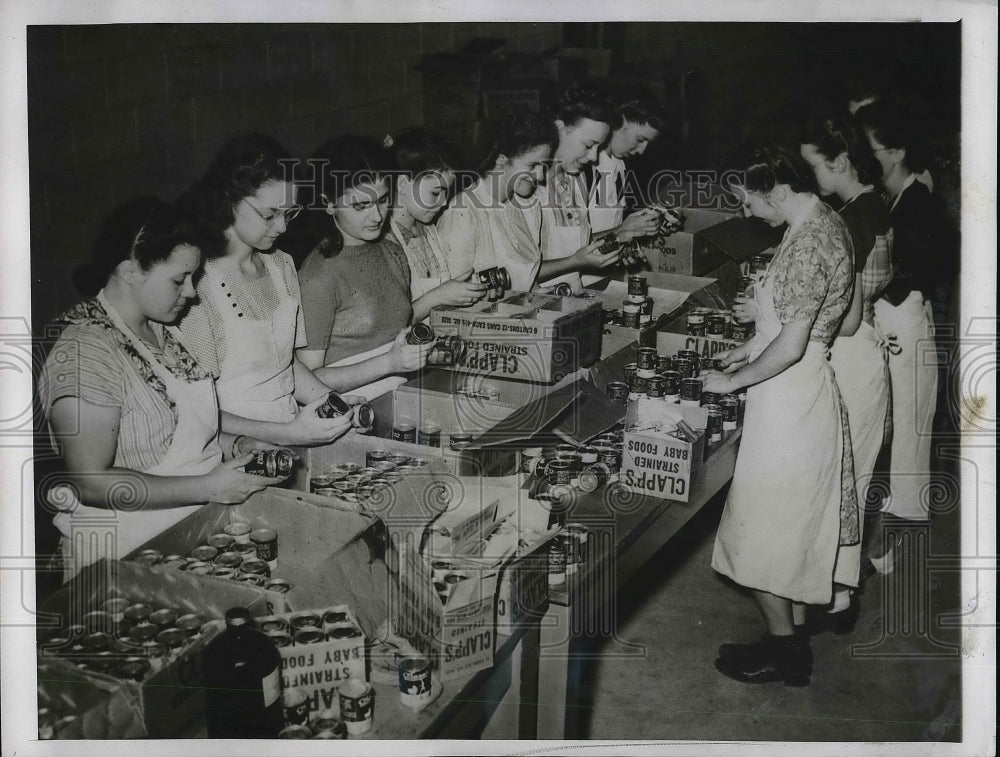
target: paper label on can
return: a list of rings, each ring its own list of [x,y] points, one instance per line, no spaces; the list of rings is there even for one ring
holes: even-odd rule
[[[262,679],[262,689],[264,702],[264,706],[268,707],[280,698],[281,694],[280,667],[276,667],[273,671]]]

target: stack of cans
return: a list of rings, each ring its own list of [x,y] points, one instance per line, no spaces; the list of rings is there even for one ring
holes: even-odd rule
[[[255,528],[245,523],[230,523],[223,531],[209,536],[204,544],[197,545],[188,555],[176,554],[165,555],[156,549],[145,549],[136,556],[135,561],[148,566],[159,566],[253,585],[274,592],[285,593],[292,587],[287,581],[273,577],[272,572],[278,567],[278,537],[276,531],[270,528]]]
[[[306,611],[257,618],[255,622],[259,630],[263,633],[279,648],[306,646],[332,640],[363,639],[363,633],[351,617],[345,608],[332,608],[324,611]]]
[[[744,341],[754,334],[753,322],[740,323],[731,310],[717,310],[701,307],[695,307],[688,312],[686,318],[686,331],[689,335],[694,336],[740,341]]]
[[[343,463],[329,466],[322,472],[316,473],[310,480],[310,491],[321,496],[335,498],[343,502],[359,505],[368,509],[377,510],[384,499],[388,497],[391,487],[409,473],[427,465],[428,459],[390,448],[373,448],[366,453],[366,463],[365,467],[352,463]],[[422,433],[436,433],[439,444],[440,431],[422,427]],[[412,433],[417,434],[415,426]]]
[[[120,596],[113,596],[98,603],[82,617],[81,622],[54,631],[40,645],[41,655],[55,655],[72,661],[79,669],[111,676],[119,679],[141,682],[179,656],[201,635],[205,622],[200,616],[149,602],[137,601]]]

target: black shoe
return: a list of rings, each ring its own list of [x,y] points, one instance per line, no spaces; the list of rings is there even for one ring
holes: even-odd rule
[[[749,644],[722,645],[726,648],[727,654],[716,659],[715,666],[720,673],[740,682],[754,684],[782,681],[787,686],[801,687],[809,684],[811,671],[806,652],[808,645],[804,648],[799,639],[794,636],[783,637],[766,634],[757,642]]]
[[[808,614],[805,628],[810,637],[831,630],[835,635],[842,636],[853,632],[860,614],[860,599],[858,593],[852,591],[850,595],[850,602],[848,607],[841,611],[834,613],[827,612],[821,609],[812,610]]]

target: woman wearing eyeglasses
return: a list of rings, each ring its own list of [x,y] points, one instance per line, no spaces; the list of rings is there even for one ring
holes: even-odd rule
[[[275,242],[301,209],[293,203],[294,187],[291,178],[291,158],[273,139],[256,133],[234,137],[225,144],[207,172],[183,200],[226,238],[223,255],[207,260],[197,286],[198,300],[180,324],[200,363],[219,376],[216,383],[224,430],[281,444],[312,445],[331,443],[349,429],[350,418],[321,419],[314,412],[331,390],[297,359],[294,349],[305,346],[305,332],[297,278],[292,257],[275,248]]]

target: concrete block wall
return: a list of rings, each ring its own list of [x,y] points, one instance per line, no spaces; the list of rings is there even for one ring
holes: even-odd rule
[[[84,261],[102,220],[118,203],[141,194],[173,199],[200,175],[228,136],[244,130],[260,130],[278,139],[293,155],[305,157],[324,139],[349,132],[380,136],[423,122],[423,81],[415,65],[424,55],[454,50],[479,35],[509,39],[509,49],[535,53],[560,44],[561,24],[450,24],[365,24],[117,25],[29,28],[27,62],[33,300],[33,323],[36,331],[80,298],[71,282],[72,270]]]

